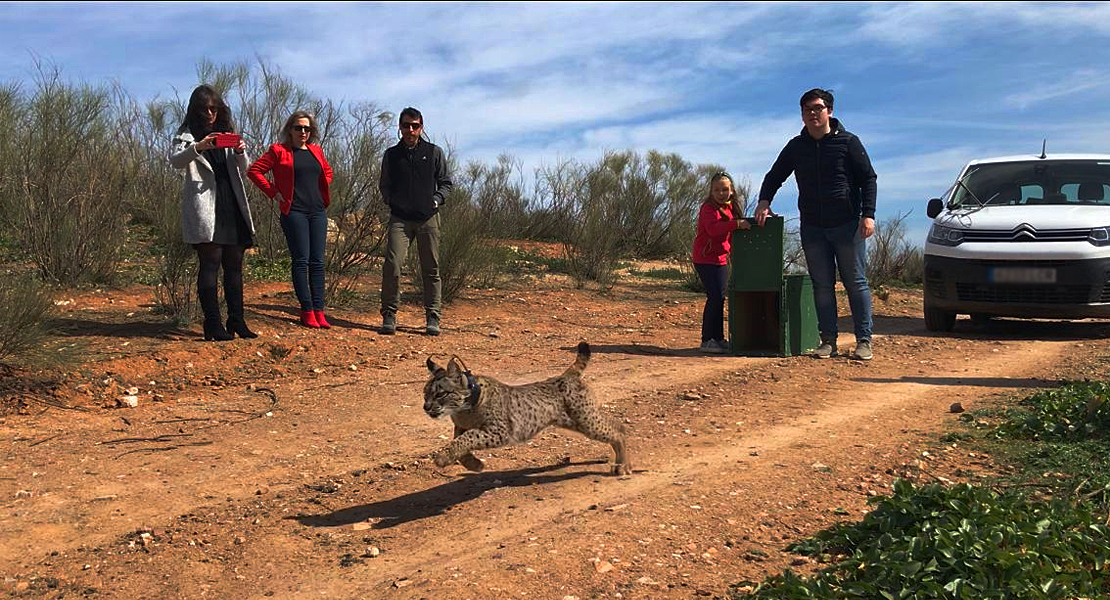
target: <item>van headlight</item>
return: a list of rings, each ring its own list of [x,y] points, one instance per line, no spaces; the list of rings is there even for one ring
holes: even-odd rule
[[[1099,246],[1106,246],[1110,245],[1110,227],[1102,227],[1100,228],[1095,228],[1090,231],[1088,240],[1092,245]]]
[[[963,230],[933,224],[930,229],[928,236],[928,241],[937,244],[947,246],[956,246],[963,242],[964,237]]]

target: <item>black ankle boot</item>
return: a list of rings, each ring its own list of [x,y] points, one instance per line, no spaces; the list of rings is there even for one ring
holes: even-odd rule
[[[259,336],[250,330],[247,326],[244,319],[243,292],[241,280],[237,283],[231,283],[226,280],[224,281],[225,301],[228,308],[228,318],[226,324],[226,329],[232,337],[236,334],[245,339],[256,338]]]
[[[226,330],[230,336],[238,335],[242,338],[247,339],[257,338],[258,335],[249,329],[242,317],[229,316],[229,317],[226,323]]]
[[[203,328],[205,341],[226,341],[234,339],[233,335],[228,333],[221,323],[220,312],[218,301],[218,292],[216,288],[212,288],[202,289],[198,288],[198,295],[204,316]]]
[[[204,338],[205,341],[228,341],[234,339],[234,335],[228,332],[219,321],[211,322],[206,320],[203,324]]]

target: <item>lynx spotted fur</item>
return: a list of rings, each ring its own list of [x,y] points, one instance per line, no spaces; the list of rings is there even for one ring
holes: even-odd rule
[[[589,344],[581,342],[575,362],[563,374],[542,381],[516,386],[507,385],[487,376],[475,376],[465,369],[457,358],[452,358],[445,369],[429,358],[426,365],[431,374],[424,388],[424,411],[434,419],[448,414],[454,423],[454,440],[434,455],[436,466],[443,467],[456,462],[473,471],[482,471],[484,464],[471,452],[527,441],[549,426],[556,426],[578,432],[592,439],[610,444],[617,455],[612,471],[615,475],[631,475],[632,469],[627,452],[623,426],[593,403],[581,375],[590,357]]]

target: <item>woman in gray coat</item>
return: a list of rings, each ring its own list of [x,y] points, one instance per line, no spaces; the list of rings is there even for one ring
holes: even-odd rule
[[[241,177],[248,165],[243,139],[234,136],[234,124],[228,107],[218,92],[206,85],[200,85],[191,94],[184,122],[173,138],[170,160],[172,165],[185,171],[181,208],[183,239],[196,249],[199,261],[197,292],[204,315],[204,340],[229,341],[237,334],[244,338],[258,337],[245,324],[243,310],[243,281],[242,268],[245,249],[253,244],[254,228]],[[222,266],[224,293],[228,316],[225,327],[221,320],[218,298],[218,275]]]

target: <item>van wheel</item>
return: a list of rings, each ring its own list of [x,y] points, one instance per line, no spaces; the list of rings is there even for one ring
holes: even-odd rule
[[[925,306],[924,311],[925,324],[928,331],[939,331],[944,332],[951,331],[954,326],[956,318],[956,312],[946,311]]]

